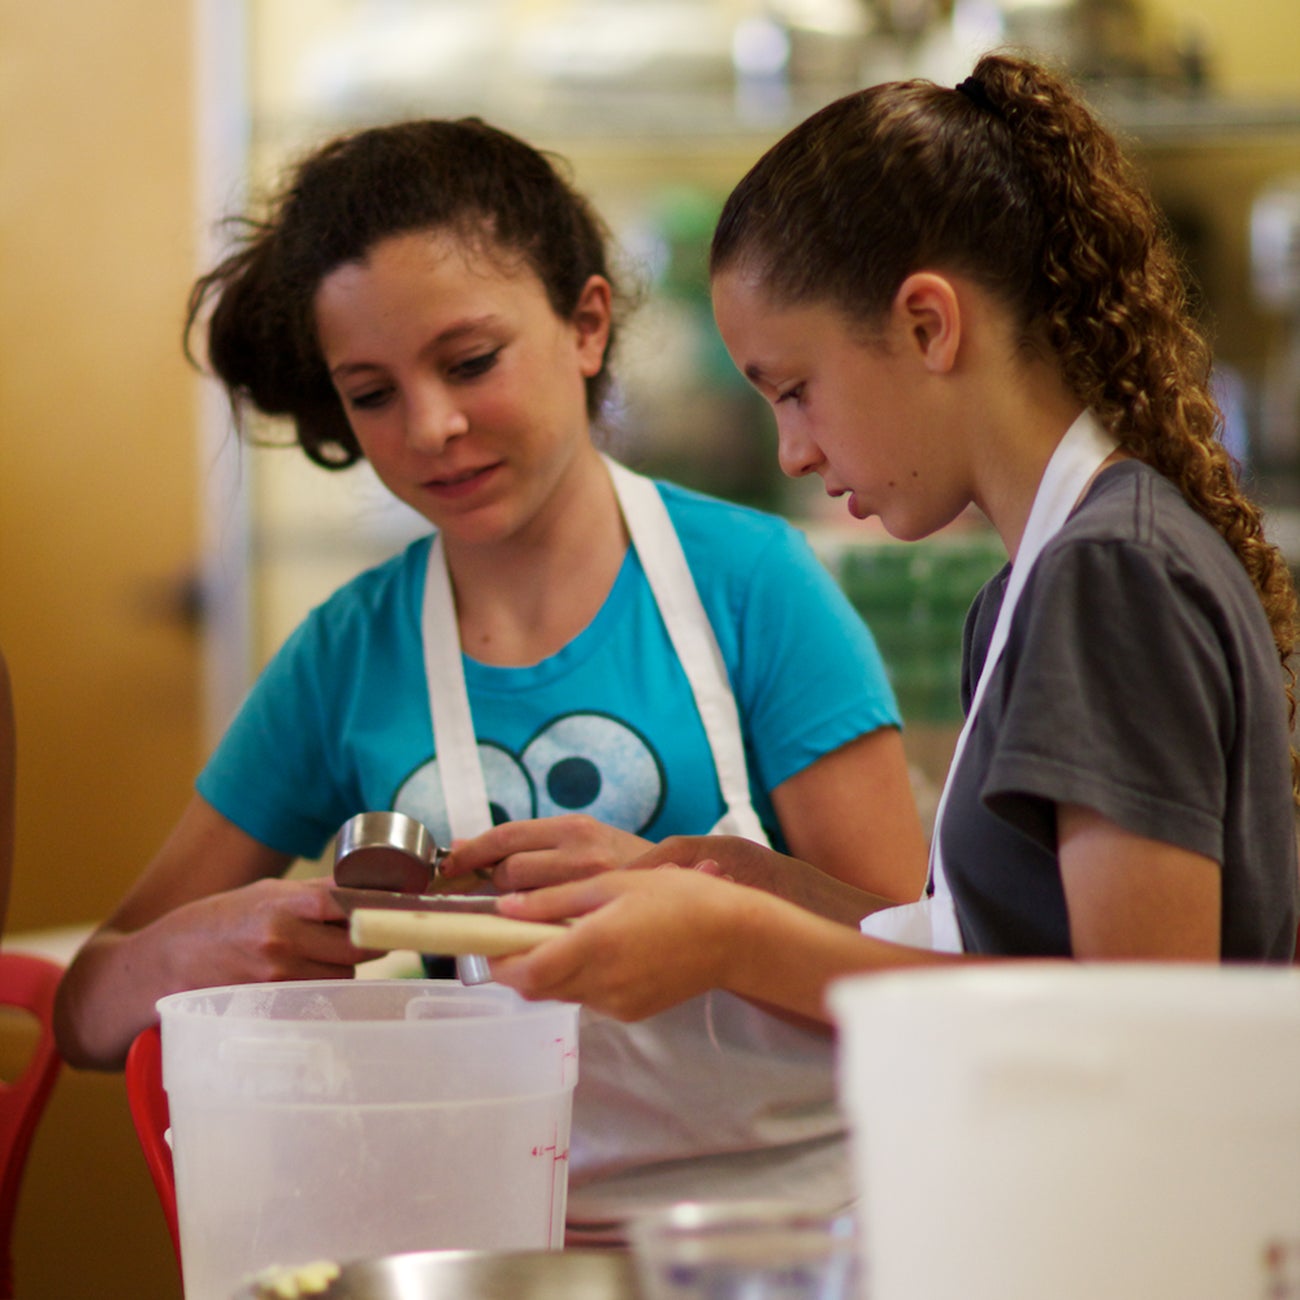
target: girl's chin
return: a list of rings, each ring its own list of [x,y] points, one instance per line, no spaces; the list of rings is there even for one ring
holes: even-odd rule
[[[494,547],[509,543],[521,534],[523,524],[519,517],[512,513],[498,509],[486,508],[462,513],[453,511],[421,512],[443,537],[445,545],[452,549],[463,547]]]

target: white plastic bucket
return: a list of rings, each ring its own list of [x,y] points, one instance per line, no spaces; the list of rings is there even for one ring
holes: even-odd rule
[[[250,1275],[269,1267],[439,1249],[529,1250],[562,1246],[572,1097],[577,1073],[577,1007],[553,1003],[528,1003],[500,985],[465,987],[454,981],[366,980],[282,983],[213,988],[160,999],[164,1080],[169,1102],[186,1300],[227,1300]]]
[[[852,1129],[864,1258],[871,1300],[1154,1300],[1224,1300],[1281,1295],[1300,1232],[1300,970],[1018,962],[984,969],[936,970],[852,978],[833,986],[829,1001],[841,1033],[841,1098]]]

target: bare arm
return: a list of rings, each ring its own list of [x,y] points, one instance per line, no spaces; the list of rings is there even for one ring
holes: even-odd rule
[[[162,995],[196,988],[271,980],[345,977],[370,954],[349,943],[344,914],[328,893],[329,882],[278,880],[293,859],[259,844],[196,795],[152,863],[110,918],[91,936],[70,965],[59,990],[54,1018],[61,1051],[72,1065],[110,1069],[120,1065],[135,1034],[157,1019],[154,1004]]]
[[[896,904],[896,900],[864,891],[800,859],[793,858],[742,837],[713,835],[670,837],[628,865],[634,870],[645,870],[663,867],[683,867],[767,892],[822,917],[855,927],[865,915]]]
[[[849,975],[904,967],[987,960],[978,956],[940,954],[872,939],[756,889],[710,878],[703,871],[661,870],[623,873],[500,900],[504,914],[529,919],[581,918],[564,934],[527,953],[493,962],[494,976],[529,996],[577,1000],[621,1019],[635,1019],[655,1013],[715,986],[808,1017],[827,1019],[824,996],[831,981]],[[1213,860],[1126,832],[1088,808],[1061,806],[1058,819],[1061,867],[1076,959],[1216,960],[1220,950],[1220,868]]]
[[[818,915],[854,926],[868,913],[920,897],[927,873],[926,844],[910,783],[901,738],[896,728],[883,728],[826,755],[775,789],[772,798],[792,854],[784,855],[736,836],[677,836],[666,839],[628,865],[640,869],[671,865],[698,868],[774,894]]]
[[[908,772],[901,735],[897,728],[885,727],[858,738],[824,756],[774,789],[772,799],[791,855],[858,890],[894,903],[919,899],[927,876],[927,847]]]
[[[492,961],[493,977],[530,997],[578,1001],[624,1021],[652,1015],[716,987],[801,1017],[828,1022],[824,991],[835,978],[879,969],[961,960],[872,939],[759,890],[692,871],[664,870],[613,873],[545,890],[503,897],[500,907],[504,914],[530,919],[580,918],[566,933],[525,953]]]
[[[1149,959],[1218,961],[1220,957],[1221,867],[1212,859],[1125,831],[1094,811],[1077,805],[1058,806],[1058,840],[1061,871],[1069,914],[1073,952],[1077,959]]]

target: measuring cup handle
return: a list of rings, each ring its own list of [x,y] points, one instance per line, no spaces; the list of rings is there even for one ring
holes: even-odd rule
[[[441,869],[441,864],[450,854],[451,850],[435,846],[430,863],[431,880],[438,881],[446,879]],[[491,868],[478,868],[475,872],[476,877],[490,884],[493,883],[493,874]]]

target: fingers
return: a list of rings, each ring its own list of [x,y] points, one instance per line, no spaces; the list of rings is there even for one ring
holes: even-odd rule
[[[309,962],[315,961],[337,966],[354,966],[360,962],[370,960],[383,953],[356,946],[351,940],[346,921],[339,922],[309,923],[297,938],[302,958]]]
[[[541,888],[562,883],[575,877],[575,872],[567,867],[562,856],[553,850],[510,854],[492,869],[491,878],[496,889],[502,893]]]
[[[728,881],[734,882],[735,877],[726,871],[717,861],[710,859],[704,859],[694,864],[694,870],[705,875],[710,875]]]
[[[261,962],[269,979],[338,978],[375,954],[354,945],[348,935],[346,914],[331,894],[332,882],[324,878],[301,881],[267,880],[234,892],[227,901],[238,910],[231,915],[231,941],[247,945],[251,959]]]
[[[556,839],[555,831],[547,824],[555,819],[530,819],[502,823],[475,837],[454,843],[449,855],[439,867],[440,873],[450,879],[478,872],[494,870],[504,858],[552,847]]]
[[[473,875],[491,884],[498,893],[553,883],[568,878],[556,864],[556,856],[549,848],[511,849],[503,836],[487,842],[483,836],[454,847],[451,853],[439,866],[439,875],[451,881]]]
[[[503,915],[524,919],[549,920],[566,919],[586,914],[602,906],[631,887],[629,879],[617,873],[604,873],[584,879],[532,891],[503,894],[498,901],[498,910]]]
[[[285,894],[286,904],[291,910],[307,919],[323,922],[346,922],[347,914],[334,896],[334,882],[328,876],[301,881],[277,882],[289,886],[292,891]]]
[[[646,847],[645,842],[629,832],[606,826],[585,815],[575,814],[503,824],[471,840],[456,844],[443,866],[443,874],[452,879],[473,872],[490,879],[500,893],[540,888],[615,870],[632,860]]]
[[[539,850],[508,854],[491,865],[474,867],[473,874],[488,883],[498,894],[534,889],[561,883],[589,873],[573,866],[559,853],[552,850]],[[441,873],[452,879],[465,876],[468,872],[463,861],[455,870]]]
[[[526,952],[488,960],[489,969],[494,981],[508,986],[530,1000],[578,1000],[567,996],[581,967],[580,952],[582,947],[568,935],[545,942]]]
[[[653,846],[649,851],[638,856],[626,865],[629,870],[651,869],[661,866],[693,866],[699,861],[710,856],[716,845],[717,837],[697,836],[672,836]]]
[[[489,964],[493,978],[529,999],[578,1002],[619,1020],[635,1020],[660,1009],[653,980],[648,977],[645,962],[633,962],[635,969],[630,975],[619,956],[618,947],[607,934],[604,941],[596,941],[579,926],[565,935],[543,943],[525,953],[494,959]]]

